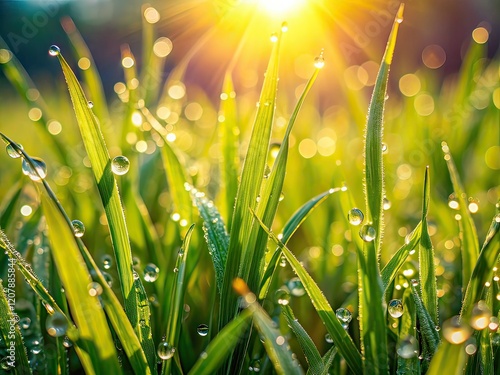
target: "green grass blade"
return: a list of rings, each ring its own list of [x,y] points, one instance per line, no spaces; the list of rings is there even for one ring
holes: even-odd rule
[[[283,244],[286,244],[291,237],[314,209],[317,207],[335,192],[344,191],[344,188],[333,188],[314,197],[301,206],[289,219],[283,227],[281,240]],[[264,299],[268,292],[272,278],[276,269],[281,253],[282,252],[278,248],[273,255],[266,269],[261,281],[259,297],[260,300]]]
[[[285,338],[275,326],[274,322],[267,314],[257,301],[257,297],[251,292],[246,284],[241,278],[236,278],[233,284],[234,289],[242,296],[242,301],[245,305],[247,309],[253,313],[253,323],[263,339],[263,343],[270,360],[273,365],[276,372],[281,375],[288,374],[301,374],[303,373],[298,363],[292,357],[292,352],[290,351],[288,343]]]
[[[61,24],[69,39],[79,61],[83,59],[88,60],[89,66],[87,69],[82,69],[82,77],[88,89],[88,93],[94,105],[93,109],[97,117],[105,127],[110,122],[110,118],[101,79],[90,51],[88,47],[73,21],[70,17],[65,17],[61,20]]]
[[[310,371],[314,374],[320,374],[325,371],[324,364],[320,354],[314,343],[309,335],[295,317],[292,310],[290,306],[286,305],[281,307],[283,315],[285,316],[288,325],[295,336],[300,346],[309,365],[308,373]]]
[[[170,313],[167,319],[166,341],[175,349],[178,345],[181,326],[180,323],[180,318],[182,315],[187,280],[186,279],[186,262],[188,254],[190,241],[194,228],[194,224],[192,224],[186,234],[175,266],[177,275],[174,286],[171,293],[172,293]],[[162,374],[170,374],[171,370],[172,360],[164,360],[162,366]],[[178,355],[176,350],[175,356]]]
[[[336,347],[331,347],[323,357],[322,359],[323,363],[323,371],[319,374],[323,375],[327,375],[329,374],[329,370],[334,360],[337,356],[338,351]],[[308,374],[314,375],[314,373],[308,371]]]
[[[8,224],[12,222],[12,217],[15,212],[14,211],[17,204],[21,195],[22,190],[22,186],[20,184],[16,184],[6,195],[3,200],[0,209],[0,228],[7,228]]]
[[[486,282],[491,280],[493,275],[493,269],[497,261],[500,254],[500,213],[497,213],[493,219],[488,232],[480,254],[471,276],[463,301],[460,316],[467,321],[470,317],[472,308],[480,299],[484,297],[486,287],[485,286]]]
[[[428,230],[427,223],[427,214],[429,205],[430,197],[429,169],[427,166],[424,181],[423,209],[421,222],[422,224],[421,235],[418,250],[419,248],[419,265],[420,271],[419,275],[420,279],[420,290],[423,304],[430,315],[435,325],[438,325],[438,310],[437,289],[434,262],[434,250]]]
[[[229,242],[229,236],[225,227],[224,222],[215,205],[194,188],[190,188],[192,198],[198,209],[203,220],[203,229],[210,255],[213,261],[217,286],[219,293],[222,293],[222,288],[224,276],[224,271],[227,258],[227,250]]]
[[[222,153],[221,164],[221,189],[220,193],[222,196],[220,209],[224,216],[228,220],[227,227],[230,232],[235,199],[238,187],[238,175],[240,166],[238,148],[239,142],[238,138],[239,130],[237,126],[238,121],[236,103],[233,84],[231,75],[228,71],[225,76],[221,97],[221,101],[219,111],[220,116],[223,116],[223,120],[219,122],[219,135]]]
[[[454,345],[444,340],[439,347],[430,364],[429,369],[426,374],[429,375],[462,375],[466,359],[465,344]]]
[[[463,290],[466,290],[472,274],[474,266],[475,265],[479,255],[479,242],[475,226],[471,216],[467,208],[468,207],[465,193],[457,170],[450,152],[450,150],[446,142],[442,142],[442,148],[453,186],[454,192],[459,205],[459,210],[461,218],[459,222],[462,236],[461,252],[462,256],[462,282]]]
[[[252,259],[252,256],[247,256],[246,252],[254,249],[247,249],[253,218],[248,208],[255,208],[262,183],[267,156],[275,107],[278,77],[279,54],[281,39],[281,34],[277,41],[274,45],[266,72],[257,112],[246,157],[241,175],[241,182],[238,189],[232,220],[229,246],[223,286],[221,304],[219,316],[219,330],[235,316],[237,309],[236,297],[232,291],[233,279],[240,275],[248,275],[251,262],[241,263],[245,259]]]
[[[11,285],[11,280],[6,280],[5,287],[0,279],[0,315],[3,319],[0,319],[0,332],[3,343],[7,349],[7,353],[2,360],[2,370],[5,366],[9,368],[9,373],[17,375],[23,375],[32,373],[28,360],[26,348],[14,313],[15,295],[14,285]],[[15,262],[13,262],[10,266],[14,267]]]
[[[392,281],[393,281],[400,269],[406,261],[411,252],[413,251],[419,243],[421,235],[422,222],[420,222],[411,233],[407,236],[405,240],[405,244],[399,248],[386,265],[381,272],[381,276],[382,282],[384,286],[385,291]]]
[[[417,339],[417,317],[415,305],[412,295],[411,288],[406,288],[406,289],[403,295],[403,305],[405,310],[403,315],[400,318],[399,332],[398,339],[403,340],[409,336]],[[420,375],[420,361],[417,355],[412,358],[404,358],[398,355],[397,356],[397,375]]]
[[[85,147],[92,166],[92,170],[97,184],[108,222],[113,247],[117,264],[120,286],[124,297],[126,313],[133,326],[137,329],[137,297],[133,286],[132,265],[132,257],[123,208],[121,203],[116,181],[111,169],[111,161],[97,119],[91,109],[80,85],[73,72],[59,52],[58,58],[67,82],[76,117]]]
[[[214,374],[217,369],[221,366],[248,329],[251,322],[252,314],[250,310],[246,309],[239,315],[225,326],[211,342],[203,352],[189,373],[189,375],[209,375]]]
[[[49,231],[49,237],[55,263],[64,286],[72,314],[79,331],[79,341],[87,342],[90,358],[96,374],[119,373],[120,369],[118,362],[114,345],[104,313],[96,296],[91,296],[88,291],[88,286],[90,282],[90,276],[81,255],[72,230],[59,210],[57,206],[46,193],[42,190],[41,199]]]
[[[365,135],[365,184],[364,189],[366,205],[366,218],[368,223],[374,228],[376,233],[375,244],[375,249],[379,254],[382,241],[383,229],[383,209],[384,187],[384,177],[382,153],[383,125],[383,119],[387,88],[388,75],[394,52],[399,26],[402,21],[403,17],[404,4],[401,4],[395,19],[380,66],[376,82],[369,107]]]
[[[354,373],[362,373],[362,364],[361,355],[355,345],[351,338],[338,320],[329,303],[315,282],[302,265],[288,248],[267,228],[263,224],[257,216],[256,218],[266,231],[270,237],[282,251],[291,267],[300,279],[313,305],[338,349],[340,354],[344,357],[348,365]]]

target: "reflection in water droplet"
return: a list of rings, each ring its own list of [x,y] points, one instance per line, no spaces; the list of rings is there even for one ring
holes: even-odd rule
[[[343,323],[349,324],[352,319],[352,315],[350,311],[348,309],[344,308],[338,308],[335,313],[337,318],[338,319]]]
[[[144,273],[144,280],[147,282],[152,282],[156,281],[159,275],[159,269],[155,264],[151,263],[150,263],[145,266]]]
[[[325,336],[325,341],[330,344],[332,344],[334,342],[329,333],[326,333]]]
[[[460,317],[457,315],[447,320],[443,323],[442,328],[443,335],[447,341],[453,344],[460,344],[464,342],[471,336],[472,332],[471,327],[460,321]]]
[[[21,152],[19,152],[15,149],[13,145],[9,143],[6,147],[6,151],[8,155],[12,158],[18,158],[21,156]],[[18,147],[22,149],[23,148],[22,145],[18,144],[17,145]]]
[[[60,53],[60,48],[56,45],[51,45],[48,52],[50,56],[58,56]]]
[[[54,337],[59,337],[65,335],[68,328],[68,323],[64,315],[59,312],[55,312],[54,314],[48,316],[46,322],[46,329],[49,334]]]
[[[47,167],[45,163],[42,159],[33,157],[35,158],[31,158],[34,164],[34,168],[23,159],[22,164],[22,170],[23,174],[29,176],[32,181],[41,181],[41,179],[46,177],[47,173]]]
[[[249,364],[249,371],[252,372],[260,372],[261,368],[260,360],[258,359],[253,359]]]
[[[111,165],[112,172],[116,175],[122,175],[126,174],[129,170],[130,166],[130,163],[127,157],[119,155],[114,158],[113,159]]]
[[[279,304],[283,306],[288,305],[290,301],[290,295],[289,290],[288,290],[284,288],[279,288],[281,289],[276,290],[274,297],[275,297],[275,301]]]
[[[402,301],[398,299],[394,299],[389,302],[388,307],[388,311],[390,315],[394,318],[398,318],[402,316],[404,311],[404,309]]]
[[[72,224],[74,235],[77,237],[81,237],[83,236],[85,231],[85,227],[83,223],[79,220],[72,220],[71,224]]]
[[[306,292],[303,285],[301,281],[298,277],[294,277],[289,280],[286,284],[288,288],[290,291],[291,295],[298,297],[303,296]]]
[[[159,358],[163,360],[167,360],[173,357],[175,353],[175,348],[165,341],[163,341],[158,345],[157,352]]]
[[[197,332],[200,336],[204,337],[208,335],[209,331],[209,329],[208,325],[204,324],[200,324],[197,328]]]
[[[397,348],[397,354],[401,357],[407,359],[416,357],[418,354],[418,342],[413,336],[409,335],[399,341]]]
[[[356,208],[352,208],[348,213],[348,220],[351,225],[355,225],[355,226],[359,225],[363,222],[364,218],[364,214],[363,213],[360,209]]]
[[[366,242],[370,242],[374,240],[376,236],[376,229],[369,225],[364,225],[361,229],[359,233],[360,237]]]

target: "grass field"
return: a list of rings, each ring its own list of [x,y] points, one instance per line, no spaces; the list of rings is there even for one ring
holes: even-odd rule
[[[0,39],[0,69],[12,86],[2,89],[0,135],[7,149],[0,164],[0,276],[3,288],[0,298],[0,374],[236,374],[240,373],[287,374],[494,374],[500,370],[500,264],[500,59],[487,57],[488,30],[481,27],[472,30],[459,73],[440,80],[426,67],[392,78],[389,67],[405,63],[405,55],[398,55],[397,35],[404,26],[402,5],[395,14],[385,48],[374,62],[345,69],[341,92],[329,92],[339,103],[323,109],[321,95],[315,89],[329,63],[327,50],[312,51],[306,77],[299,82],[280,82],[290,44],[285,23],[269,40],[267,68],[259,73],[259,92],[238,93],[237,67],[231,66],[222,78],[215,105],[212,94],[185,83],[188,59],[175,66],[164,83],[160,78],[173,45],[169,38],[155,36],[156,9],[143,6],[143,56],[140,64],[129,47],[122,47],[123,81],[114,84],[114,96],[106,98],[99,73],[83,37],[68,17],[62,21],[72,51],[48,45],[48,54],[63,73],[45,89],[37,88],[4,39]]]

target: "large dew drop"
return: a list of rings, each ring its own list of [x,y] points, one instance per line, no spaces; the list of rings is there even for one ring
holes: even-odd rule
[[[350,323],[352,319],[352,315],[350,311],[348,309],[344,308],[338,308],[335,313],[337,318],[345,329],[348,328],[348,324]]]
[[[60,53],[60,48],[56,45],[51,45],[48,52],[50,56],[58,56]]]
[[[200,324],[197,328],[197,332],[200,336],[204,337],[208,335],[209,331],[209,329],[208,325],[204,324]]]
[[[157,352],[159,358],[163,360],[167,360],[173,357],[175,353],[175,348],[165,341],[163,341],[158,345]]]
[[[364,225],[361,229],[359,233],[360,237],[366,242],[370,242],[374,240],[376,236],[376,229],[369,225]]]
[[[447,341],[453,344],[460,344],[466,341],[470,337],[472,333],[472,329],[467,325],[460,321],[460,317],[457,315],[447,320],[443,323],[442,328],[443,335]]]
[[[36,181],[41,181],[41,179],[45,178],[47,174],[47,167],[45,163],[42,159],[38,158],[31,158],[34,164],[34,168],[28,163],[23,158],[22,165],[22,170],[23,174],[29,176],[31,180]]]
[[[150,263],[145,266],[144,271],[144,280],[147,282],[152,282],[156,281],[159,275],[160,270],[159,269],[155,264],[151,263]]]
[[[306,292],[303,285],[301,281],[298,277],[293,277],[295,278],[291,278],[287,283],[287,286],[290,291],[291,294],[296,297],[300,297],[304,295]]]
[[[71,225],[72,223],[74,235],[77,237],[81,237],[83,236],[85,231],[85,227],[83,223],[79,220],[72,220]]]
[[[388,307],[388,311],[392,318],[398,318],[402,316],[404,311],[404,309],[402,301],[398,299],[394,299],[389,302]]]
[[[362,223],[364,219],[364,215],[362,211],[361,210],[357,208],[352,208],[348,213],[348,219],[349,223],[356,226],[361,224]]]
[[[480,301],[474,305],[471,315],[470,324],[474,329],[478,330],[482,330],[488,326],[490,322],[491,315],[491,311],[487,305],[484,301]]]
[[[416,339],[412,336],[408,335],[400,341],[399,342],[397,346],[397,354],[401,357],[407,359],[416,357],[418,354],[418,343]]]
[[[122,175],[126,174],[129,171],[130,165],[129,159],[124,156],[118,156],[114,158],[113,159],[111,164],[112,172],[116,175]]]
[[[49,335],[55,337],[60,337],[66,334],[68,328],[68,324],[66,319],[63,314],[59,312],[55,312],[54,314],[48,316],[46,322],[46,328]]]

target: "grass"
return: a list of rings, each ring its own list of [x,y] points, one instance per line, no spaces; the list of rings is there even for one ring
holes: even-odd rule
[[[435,108],[429,116],[416,114],[414,97],[394,94],[387,100],[390,66],[405,60],[394,50],[404,11],[402,5],[395,17],[367,110],[358,108],[366,100],[360,92],[346,92],[350,115],[338,107],[331,114],[335,124],[303,126],[315,109],[314,86],[325,64],[322,51],[290,112],[280,107],[278,83],[286,25],[272,39],[272,50],[255,112],[235,96],[232,70],[225,73],[219,105],[215,109],[203,95],[173,98],[167,89],[183,90],[184,63],[174,69],[162,90],[157,81],[167,57],[154,54],[154,29],[144,22],[144,64],[139,71],[129,47],[123,47],[124,82],[115,86],[120,113],[107,107],[100,79],[87,46],[70,18],[62,21],[77,59],[85,58],[91,63],[79,80],[66,60],[71,54],[51,46],[50,54],[59,61],[71,99],[59,98],[61,120],[76,119],[75,138],[66,128],[60,133],[41,94],[33,98],[34,83],[4,42],[0,39],[0,68],[31,109],[42,113],[32,118],[43,139],[39,144],[25,143],[25,136],[2,127],[1,135],[9,155],[1,165],[2,181],[20,180],[4,191],[0,208],[0,245],[5,253],[0,257],[3,292],[0,296],[0,367],[4,373],[171,374],[227,374],[260,372],[266,374],[380,374],[497,373],[500,367],[499,292],[500,210],[495,158],[498,148],[499,59],[486,60],[484,46],[472,41],[456,80],[433,90],[430,77],[420,71],[418,78],[427,86]],[[298,141],[305,138],[337,140],[335,156],[302,157]],[[186,112],[194,102],[206,113],[218,113],[218,124],[202,125]],[[15,347],[16,367],[10,367],[7,348]],[[177,123],[162,115],[162,108],[178,115]],[[367,114],[364,133],[353,124]],[[115,156],[125,156],[131,165],[123,161],[117,174]],[[484,105],[477,105],[478,92],[489,95]],[[75,230],[74,219],[84,222],[84,234]],[[25,177],[20,178],[16,159],[22,159]],[[251,127],[237,126],[254,114]],[[15,291],[16,305],[11,307],[10,290]],[[357,207],[359,221],[347,214]],[[457,121],[467,130],[457,132]],[[43,153],[45,162],[33,157]]]

